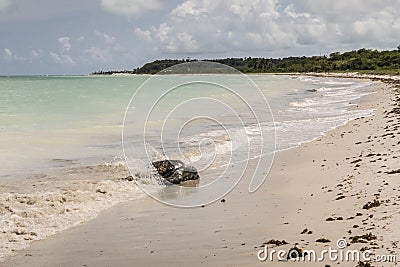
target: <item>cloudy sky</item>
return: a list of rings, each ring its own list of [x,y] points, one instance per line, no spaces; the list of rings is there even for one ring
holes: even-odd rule
[[[95,70],[132,69],[154,59],[169,58],[185,58],[258,57],[274,57],[328,54],[332,52],[359,48],[394,49],[400,44],[400,0],[394,0],[185,0],[22,0],[0,0],[0,75],[21,74],[87,74]]]

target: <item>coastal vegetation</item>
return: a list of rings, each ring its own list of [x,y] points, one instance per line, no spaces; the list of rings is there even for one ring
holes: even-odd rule
[[[400,74],[400,44],[396,50],[386,50],[382,51],[369,49],[360,49],[342,53],[336,52],[326,55],[305,57],[307,56],[296,57],[274,58],[255,58],[249,57],[239,58],[207,59],[203,61],[217,62],[223,64],[233,67],[245,73],[271,73],[312,72],[357,72],[379,74]],[[162,60],[156,60],[133,70],[113,71],[98,71],[91,74],[98,74],[109,75],[118,73],[121,74],[154,74],[169,67],[185,62],[198,61],[195,59],[184,59],[180,60],[174,59],[166,59]]]

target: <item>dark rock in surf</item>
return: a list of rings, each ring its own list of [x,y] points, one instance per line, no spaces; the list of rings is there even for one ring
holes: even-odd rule
[[[192,166],[186,166],[182,161],[178,160],[163,160],[161,161],[151,162],[156,169],[159,174],[167,181],[173,184],[180,184],[186,181],[197,180],[200,178],[196,168]]]
[[[172,176],[176,170],[183,167],[184,165],[184,163],[182,161],[178,160],[161,160],[163,161],[158,161],[152,162],[153,166],[157,169],[158,173],[164,178],[166,178]]]

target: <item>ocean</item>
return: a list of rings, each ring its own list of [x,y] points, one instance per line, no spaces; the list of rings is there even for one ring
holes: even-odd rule
[[[149,83],[147,75],[117,76],[26,76],[0,77],[0,229],[0,259],[12,252],[28,246],[31,241],[41,239],[93,218],[101,211],[119,203],[146,197],[141,188],[167,204],[185,206],[185,197],[169,194],[164,200],[157,192],[166,188],[151,166],[151,161],[168,158],[177,159],[194,166],[200,171],[200,189],[219,182],[221,177],[230,178],[227,166],[243,167],[247,159],[266,156],[266,165],[262,173],[267,174],[276,151],[289,149],[314,139],[350,120],[372,115],[374,110],[360,110],[355,108],[361,97],[373,93],[373,81],[282,75],[248,75],[249,79],[239,75],[200,75],[191,80],[185,75],[176,74],[153,78]],[[202,196],[201,189],[189,204],[196,206],[210,202]],[[224,190],[233,187],[238,180],[220,183]],[[159,88],[170,88],[178,83],[177,90],[167,91]],[[264,180],[255,180],[254,192]],[[216,191],[213,200],[224,192]],[[210,82],[206,83],[197,82],[205,79]]]

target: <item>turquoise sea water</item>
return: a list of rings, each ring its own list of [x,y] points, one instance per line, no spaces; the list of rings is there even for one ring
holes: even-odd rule
[[[112,154],[119,155],[118,151],[111,151],[103,153],[101,146],[111,146],[119,144],[123,112],[134,90],[146,77],[140,77],[133,79],[101,77],[1,77],[0,82],[1,97],[0,102],[0,121],[2,136],[0,175],[15,174],[25,174],[51,167],[51,159],[77,159],[88,160],[92,157],[107,157]]]
[[[52,160],[62,159],[80,161],[84,164],[96,164],[109,161],[121,155],[121,127],[127,105],[134,92],[148,77],[144,76],[114,77],[100,76],[80,77],[0,77],[0,129],[1,133],[0,178],[11,174],[15,176],[45,170],[52,167]],[[359,112],[346,111],[346,106],[355,99],[368,92],[368,83],[335,80],[280,76],[256,75],[251,77],[265,94],[271,106],[278,128],[284,133],[278,136],[278,149],[286,148],[314,137],[327,129],[344,120],[357,116]],[[148,98],[142,101],[153,101],[158,96],[156,91],[148,93]],[[305,90],[318,89],[317,93],[310,93]],[[181,99],[191,98],[189,90],[187,95]],[[298,134],[301,128],[302,134]]]
[[[37,233],[32,239],[39,239],[93,217],[100,211],[117,203],[145,196],[135,184],[119,179],[130,175],[126,170],[121,141],[122,126],[126,109],[132,96],[150,76],[53,76],[49,77],[19,76],[15,77],[0,77],[0,203],[1,228],[6,232],[0,235],[0,255],[7,255],[11,250],[25,247],[30,241],[15,233],[15,228]],[[274,127],[266,130],[276,130],[276,150],[287,149],[320,136],[328,130],[343,124],[351,119],[372,114],[372,110],[355,110],[351,108],[363,96],[372,92],[371,82],[365,81],[297,76],[250,75],[251,80],[257,85],[269,102],[274,118]],[[223,164],[240,144],[235,144],[217,124],[199,120],[192,123],[182,131],[182,138],[176,141],[183,146],[175,155],[201,169],[205,166],[198,158],[216,157],[214,164]],[[201,111],[223,122],[225,127],[234,131],[241,128],[236,116],[231,116],[217,106],[199,101],[191,104],[190,108],[179,112],[179,116],[170,119],[164,131],[165,137],[163,149],[175,150],[176,131],[182,124]],[[158,118],[157,114],[170,111],[172,102],[174,107],[188,99],[199,97],[199,90],[204,90],[201,94],[228,102],[229,93],[212,87],[207,88],[200,85],[177,91],[176,95],[158,103],[156,115],[149,117],[148,132],[151,141],[152,132],[165,125],[165,118]],[[134,127],[136,120],[145,116],[147,111],[139,108],[129,114],[129,146],[142,146],[143,128]],[[140,95],[139,103],[154,103],[160,95],[158,89],[164,85],[155,81],[145,94]],[[241,83],[235,76],[213,76],[218,81],[234,84]],[[249,100],[252,107],[262,109],[265,104],[257,95]],[[258,132],[250,124],[245,128],[250,139]],[[147,155],[139,153],[133,157],[140,162],[148,162]],[[170,75],[171,82],[186,78],[178,75]],[[205,172],[203,182],[211,181],[212,177]],[[134,172],[142,172],[144,167],[139,164]],[[154,145],[155,151],[161,147]],[[37,221],[39,214],[42,219]],[[237,108],[241,105],[239,100]]]

